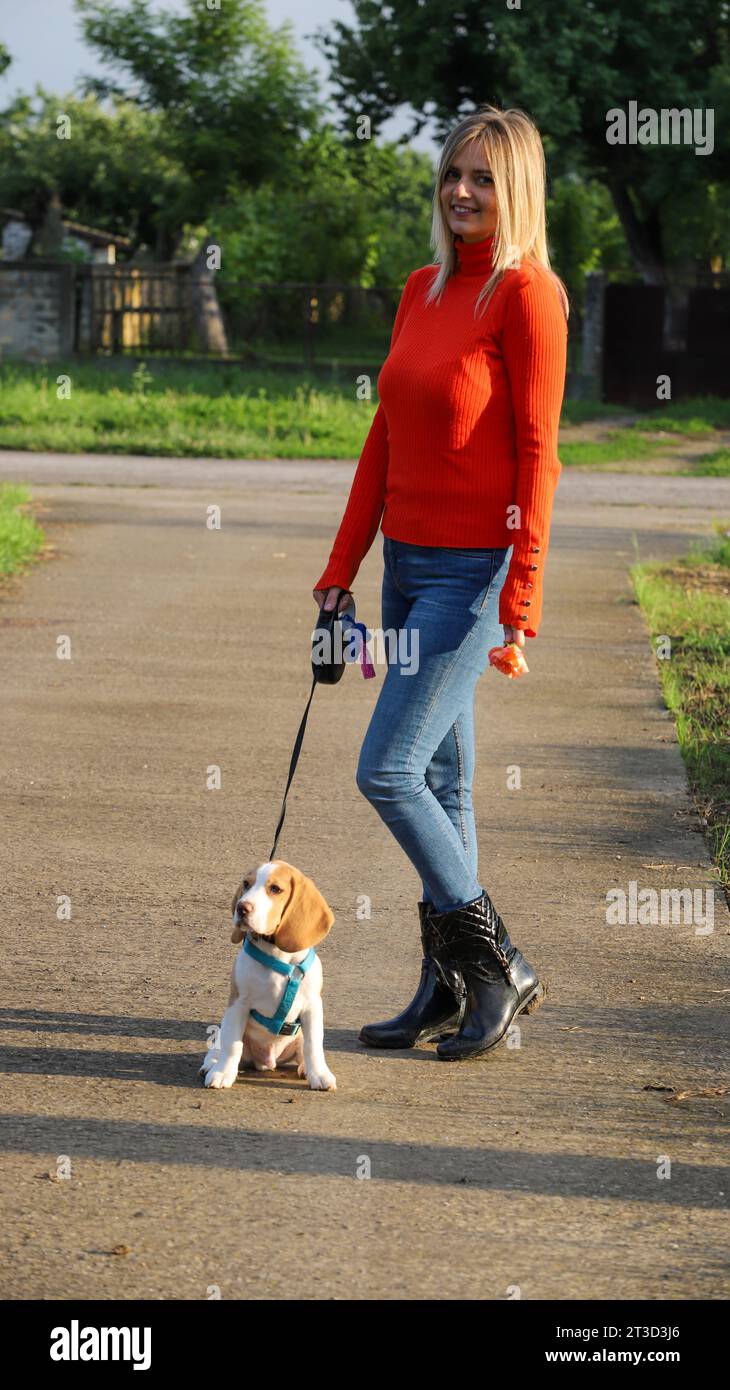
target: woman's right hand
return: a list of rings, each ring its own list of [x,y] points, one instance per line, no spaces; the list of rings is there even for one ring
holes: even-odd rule
[[[341,613],[349,608],[353,597],[350,591],[342,592],[339,586],[326,589],[316,589],[312,591],[320,610],[331,611],[336,605],[338,594],[340,597],[338,612]]]

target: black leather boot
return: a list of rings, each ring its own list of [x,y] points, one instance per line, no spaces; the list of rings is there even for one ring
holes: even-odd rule
[[[406,1049],[414,1047],[417,1043],[444,1036],[450,1036],[449,1029],[456,1030],[460,1024],[465,1003],[466,991],[459,969],[448,960],[443,964],[434,960],[431,953],[432,937],[430,922],[433,904],[429,902],[418,902],[423,952],[420,981],[413,1000],[400,1014],[388,1021],[366,1025],[360,1031],[359,1040],[369,1046]]]
[[[444,968],[456,968],[462,973],[467,989],[466,1006],[460,1030],[449,1039],[439,1043],[436,1050],[441,1060],[459,1060],[482,1054],[497,1045],[505,1035],[513,1019],[522,1012],[531,1013],[541,1004],[547,991],[532,967],[510,941],[504,924],[487,893],[483,891],[480,897],[460,908],[430,916],[433,959]]]

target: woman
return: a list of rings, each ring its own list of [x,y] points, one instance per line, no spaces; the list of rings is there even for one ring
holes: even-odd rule
[[[553,495],[560,471],[556,441],[565,379],[568,304],[563,286],[550,269],[546,243],[544,154],[539,133],[525,112],[484,106],[458,123],[443,145],[434,197],[432,240],[437,260],[410,273],[396,313],[390,351],[377,380],[380,398],[327,565],[312,593],[325,608],[350,604],[350,586],[383,521],[382,627],[418,641],[417,670],[392,657],[361,749],[356,780],[421,876],[423,897],[418,904],[423,948],[421,978],[413,1001],[393,1019],[363,1027],[359,1039],[373,1046],[404,1048],[440,1036],[436,1053],[445,1061],[486,1053],[503,1038],[514,1016],[537,1007],[545,993],[537,974],[513,944],[477,874],[477,846],[472,797],[475,756],[473,705],[475,688],[503,626],[505,640],[521,648],[538,633]]]

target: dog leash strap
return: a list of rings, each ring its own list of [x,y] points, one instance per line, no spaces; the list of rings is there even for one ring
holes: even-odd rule
[[[269,861],[274,858],[279,837],[283,824],[285,816],[287,794],[292,781],[299,757],[309,711],[317,681],[315,674],[312,681],[312,686],[295,741],[289,769],[289,773],[284,795],[280,817],[276,828],[273,846],[269,857]]]
[[[285,816],[287,796],[298,761],[309,711],[317,680],[316,673],[312,681],[312,686],[296,738],[290,764],[289,773],[282,804],[281,814],[275,833],[274,842],[269,857],[269,861],[274,858]],[[343,614],[341,623],[350,630],[355,629],[360,639],[360,652],[361,674],[366,678],[375,676],[374,668],[369,660],[367,651],[368,629],[363,623],[355,621],[351,616]],[[348,591],[336,586],[339,590],[335,604],[337,610],[342,594]]]

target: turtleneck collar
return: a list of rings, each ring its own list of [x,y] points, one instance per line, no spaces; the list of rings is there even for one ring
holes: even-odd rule
[[[478,276],[483,279],[487,279],[491,273],[492,269],[495,234],[475,242],[465,242],[459,233],[454,236],[454,245],[456,256],[458,273],[469,276]]]

